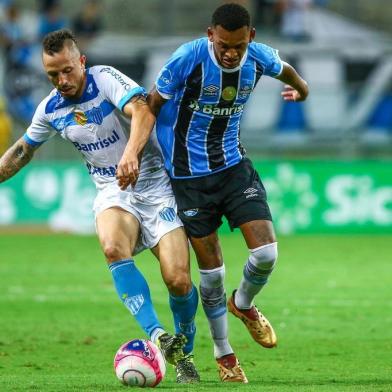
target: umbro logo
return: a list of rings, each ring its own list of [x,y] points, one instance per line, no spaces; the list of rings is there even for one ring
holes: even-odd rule
[[[198,211],[197,207],[196,209],[192,209],[184,210],[183,212],[185,216],[190,217],[196,216],[198,212]]]
[[[219,87],[215,85],[209,85],[203,88],[203,93],[208,96],[214,96],[218,95]]]
[[[257,196],[258,190],[254,188],[250,187],[251,188],[247,188],[243,193],[246,195],[246,199],[250,198],[255,197]]]
[[[253,188],[249,188],[247,189],[242,193],[247,194],[252,194],[258,192],[257,189]]]

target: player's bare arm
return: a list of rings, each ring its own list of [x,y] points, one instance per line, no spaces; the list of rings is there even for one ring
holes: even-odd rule
[[[139,165],[143,149],[149,138],[155,123],[155,117],[151,111],[144,96],[137,96],[124,106],[124,112],[128,117],[132,118],[130,137],[121,159],[118,165],[117,174],[118,183],[121,189],[124,190],[130,185],[134,185],[136,183],[139,173]]]
[[[154,86],[151,91],[149,93],[147,99],[148,104],[151,110],[155,115],[156,117],[159,114],[161,107],[168,101],[162,97],[156,89]]]
[[[0,183],[5,181],[12,177],[32,159],[34,152],[36,148],[28,144],[21,137],[15,144],[8,149],[0,159]]]
[[[307,83],[304,79],[302,79],[295,69],[289,64],[283,61],[283,69],[281,74],[276,78],[286,84],[283,92],[281,94],[284,100],[297,102],[299,101],[303,101],[307,98],[309,91]]]

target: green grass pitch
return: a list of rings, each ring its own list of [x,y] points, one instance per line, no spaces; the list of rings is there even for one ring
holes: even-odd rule
[[[158,388],[164,391],[353,391],[392,391],[392,257],[390,236],[307,236],[280,237],[279,262],[269,284],[258,298],[257,303],[265,312],[275,327],[279,340],[278,348],[270,350],[256,346],[240,321],[229,314],[231,342],[249,379],[249,385],[223,384],[218,380],[207,323],[200,305],[198,310],[195,361],[201,375],[202,384],[178,387],[172,367]],[[61,235],[7,234],[0,234],[0,391],[127,391],[115,378],[112,366],[113,356],[120,344],[132,338],[144,336],[116,295],[96,238]],[[157,263],[149,252],[145,252],[136,261],[148,278],[157,310],[164,325],[172,330],[171,316],[168,310],[167,291],[161,280]],[[238,283],[247,253],[240,234],[222,235],[221,240],[226,258],[226,287],[229,294]],[[193,279],[198,284],[198,273],[193,259]]]

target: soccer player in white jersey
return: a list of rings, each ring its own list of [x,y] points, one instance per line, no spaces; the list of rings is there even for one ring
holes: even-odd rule
[[[84,157],[90,175],[98,190],[94,205],[97,233],[111,272],[118,295],[150,339],[160,346],[168,362],[176,366],[177,382],[186,383],[199,381],[199,376],[194,366],[192,353],[195,330],[194,319],[198,301],[197,291],[190,278],[188,243],[182,225],[176,213],[176,206],[169,180],[164,169],[160,150],[154,137],[146,137],[144,151],[129,151],[129,141],[143,133],[150,134],[156,120],[146,103],[145,90],[119,71],[109,66],[97,66],[85,69],[86,57],[80,53],[74,35],[68,30],[59,30],[49,34],[44,38],[42,59],[47,76],[55,88],[40,104],[27,131],[0,159],[0,183],[10,178],[31,160],[36,149],[47,140],[56,134],[73,143]],[[164,329],[158,319],[152,303],[148,284],[132,259],[135,254],[144,248],[150,248],[159,261],[163,279],[169,291],[169,301],[175,324],[176,335],[170,335]],[[123,184],[135,167],[139,175],[138,182],[132,187]],[[126,156],[137,156],[133,161]],[[140,169],[138,160],[142,154]],[[123,154],[128,148],[128,154]]]

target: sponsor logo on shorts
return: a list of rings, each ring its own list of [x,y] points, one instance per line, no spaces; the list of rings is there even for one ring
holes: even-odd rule
[[[198,209],[187,209],[189,210],[184,210],[183,213],[185,216],[190,217],[196,216],[198,212]]]
[[[252,188],[248,188],[243,192],[246,196],[246,199],[254,197],[256,197],[258,193],[258,190],[254,188],[250,187]]]
[[[176,215],[175,211],[173,208],[169,207],[164,207],[159,213],[159,215],[161,218],[162,219],[169,222],[174,222]]]
[[[89,174],[92,175],[97,175],[101,176],[114,177],[116,174],[117,169],[117,165],[113,166],[105,167],[98,167],[94,166],[89,163],[86,164]]]
[[[132,315],[136,315],[138,313],[144,302],[144,298],[142,294],[141,294],[130,297],[127,297],[124,301],[124,303],[126,306],[130,311]]]

